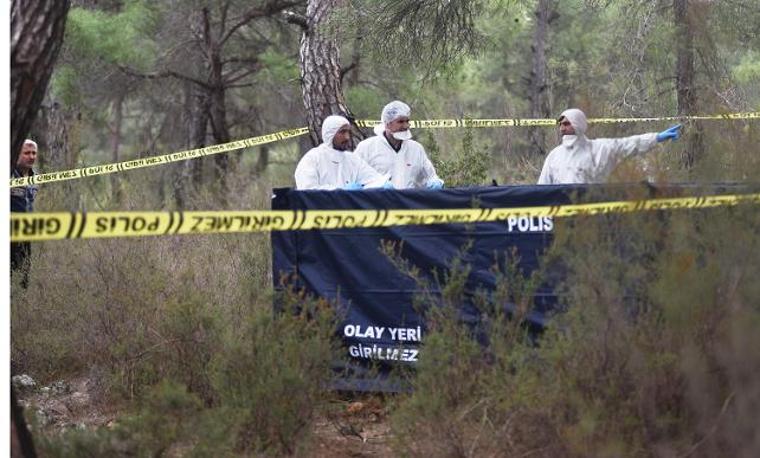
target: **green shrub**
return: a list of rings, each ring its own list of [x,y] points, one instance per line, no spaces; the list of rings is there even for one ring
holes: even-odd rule
[[[236,432],[236,449],[247,452],[287,453],[292,454],[308,442],[310,428],[316,412],[320,409],[331,374],[331,364],[337,356],[335,334],[336,325],[335,314],[326,302],[310,299],[302,294],[291,291],[284,293],[284,309],[280,313],[259,309],[252,310],[243,333],[229,336],[224,351],[217,354],[213,373],[214,387],[219,396],[219,401],[231,426]]]
[[[436,169],[437,174],[443,179],[447,187],[468,186],[480,186],[487,185],[489,171],[491,167],[491,159],[488,148],[484,146],[482,141],[477,141],[474,136],[474,128],[466,128],[461,139],[461,146],[452,154],[446,157],[441,153],[433,137],[429,135],[427,151]]]
[[[402,455],[470,456],[530,453],[533,445],[542,444],[549,450],[557,451],[543,434],[525,421],[533,415],[539,423],[540,413],[526,412],[520,422],[510,420],[529,404],[511,384],[522,375],[522,368],[532,360],[534,351],[529,344],[529,336],[521,321],[532,309],[532,294],[538,284],[540,274],[525,279],[517,267],[518,258],[510,252],[500,268],[496,262],[493,270],[497,280],[497,288],[494,292],[476,291],[473,302],[481,312],[480,324],[462,324],[460,313],[470,269],[462,260],[470,245],[463,246],[461,255],[454,258],[446,272],[432,272],[432,280],[399,256],[400,250],[387,244],[385,250],[401,270],[416,280],[423,291],[417,299],[417,306],[424,315],[428,326],[416,371],[409,373],[413,390],[412,394],[399,397],[391,414],[394,446]],[[513,316],[508,316],[504,308],[507,300],[517,305]],[[435,290],[441,290],[440,300],[430,293]],[[504,443],[504,433],[516,440]],[[488,349],[483,347],[483,340],[490,342]]]
[[[476,294],[490,344],[487,349],[479,345],[471,327],[459,323],[456,306],[462,299],[468,267],[456,259],[441,280],[443,301],[426,312],[430,324],[413,381],[415,392],[399,399],[392,415],[396,450],[407,455],[463,456],[480,455],[511,456],[526,454],[541,456],[629,456],[689,453],[696,456],[752,456],[760,451],[753,428],[760,399],[760,348],[754,327],[760,320],[760,286],[753,280],[760,272],[760,242],[756,235],[760,222],[759,214],[749,206],[698,211],[677,211],[557,220],[555,244],[545,262],[562,268],[567,278],[558,290],[565,313],[557,315],[534,346],[516,323],[498,312],[506,297],[517,303],[531,294],[538,278],[522,278],[508,266],[498,277],[497,290],[493,295]],[[424,278],[412,267],[397,263],[415,278]]]
[[[109,456],[161,456],[183,454],[190,450],[206,446],[203,442],[214,436],[213,432],[218,426],[208,411],[203,412],[201,400],[187,391],[183,386],[164,381],[152,388],[141,402],[141,407],[136,414],[123,416],[111,427],[102,427],[93,431],[75,429],[63,431],[61,435],[51,435],[39,434],[36,438],[40,455],[54,457]],[[217,456],[224,455],[223,443],[215,442],[213,447],[220,452]]]

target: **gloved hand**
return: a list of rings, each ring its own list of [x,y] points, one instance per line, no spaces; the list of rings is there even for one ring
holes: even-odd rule
[[[426,183],[426,187],[429,189],[438,190],[436,189],[441,189],[444,187],[444,183],[441,179],[437,178],[432,178]]]
[[[680,129],[683,127],[680,123],[669,128],[668,129],[657,134],[657,142],[662,142],[670,139],[674,140],[678,140],[681,134]]]
[[[361,183],[357,182],[350,182],[346,184],[345,184],[342,189],[347,190],[360,190],[364,187]]]
[[[391,181],[388,181],[383,184],[382,188],[387,190],[391,190],[395,189],[395,188]]]

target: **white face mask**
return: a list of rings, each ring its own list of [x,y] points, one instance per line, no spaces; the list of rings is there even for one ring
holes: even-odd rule
[[[392,134],[393,138],[394,138],[401,141],[409,140],[412,138],[412,134],[410,130],[404,130],[406,131],[402,131],[396,132]]]
[[[576,141],[578,140],[578,136],[576,135],[566,135],[562,136],[562,144],[567,147],[569,147],[573,146]]]

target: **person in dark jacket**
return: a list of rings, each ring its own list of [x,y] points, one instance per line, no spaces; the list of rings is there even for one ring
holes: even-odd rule
[[[16,242],[11,244],[11,275],[15,272],[22,275],[21,282],[21,286],[25,289],[28,285],[30,262],[31,246],[29,242]],[[35,173],[33,169],[37,156],[38,146],[34,141],[27,139],[24,142],[16,164],[11,173],[11,178],[20,178],[33,176]],[[37,191],[37,187],[34,184],[11,188],[11,212],[20,212],[24,213],[33,211],[33,206]]]

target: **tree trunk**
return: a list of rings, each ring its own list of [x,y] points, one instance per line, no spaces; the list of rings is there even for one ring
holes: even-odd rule
[[[209,101],[208,94],[200,88],[194,87],[193,108],[191,112],[190,127],[188,147],[191,149],[201,148],[207,146],[207,130],[209,122]],[[190,170],[194,187],[199,188],[203,185],[203,164],[204,158],[199,158],[187,162]]]
[[[69,0],[14,0],[11,6],[11,122],[11,168],[15,166],[22,144],[32,125],[44,96],[60,48],[65,27],[66,17],[70,4]]]
[[[534,13],[536,20],[532,46],[532,65],[529,82],[530,117],[535,118],[551,117],[545,92],[547,88],[546,70],[547,66],[546,54],[547,40],[550,22],[555,19],[554,0],[538,0],[537,6]],[[538,127],[530,128],[530,137],[531,151],[542,155],[546,155],[545,142],[545,129]]]
[[[24,139],[32,127],[45,93],[60,48],[65,27],[66,17],[70,4],[69,0],[25,0],[23,6],[20,0],[13,0],[11,7],[11,123],[10,165],[11,170],[15,167]],[[12,434],[17,447],[11,451],[28,458],[36,456],[32,436],[28,429],[12,391]]]
[[[677,108],[678,114],[683,116],[697,114],[697,94],[695,86],[695,67],[694,30],[693,15],[690,11],[689,0],[674,0],[673,6],[674,10],[674,20],[676,28],[676,43],[677,51],[676,74]],[[704,149],[702,124],[699,122],[690,123],[690,127],[687,139],[686,150],[682,152],[682,164],[687,168],[691,168],[697,159],[702,155]]]
[[[216,144],[225,143],[229,142],[231,137],[228,128],[226,116],[226,92],[223,80],[221,57],[220,49],[213,42],[210,50],[211,58],[211,75],[209,83],[211,88],[209,96],[209,113],[213,137]],[[215,157],[218,177],[222,179],[228,170],[229,158],[227,154],[222,154]]]
[[[257,178],[261,176],[266,169],[268,165],[269,161],[269,151],[270,153],[269,145],[262,145],[259,151],[259,155],[256,163],[254,167],[254,176]]]
[[[123,105],[125,97],[123,93],[118,93],[113,103],[113,124],[111,128],[111,156],[112,163],[120,162],[120,149],[122,129],[123,113]],[[123,203],[123,192],[119,178],[116,174],[112,174],[110,178],[112,195],[117,204]]]
[[[336,40],[326,26],[332,12],[344,5],[345,0],[309,0],[307,8],[307,26],[302,36],[299,56],[301,69],[302,94],[304,105],[306,110],[311,142],[315,146],[321,142],[321,124],[325,117],[334,114],[351,115],[346,105],[341,83],[340,55]]]
[[[81,119],[81,115],[76,109],[64,108],[55,100],[50,100],[47,104],[41,106],[38,118],[32,129],[32,139],[38,142],[40,152],[38,156],[40,167],[46,171],[56,171],[73,169],[77,166],[79,147],[79,131]],[[79,193],[74,192],[74,184],[70,181],[64,181],[59,184],[62,189],[62,210],[76,211],[79,207]]]
[[[351,62],[346,81],[348,87],[356,87],[359,85],[362,51],[362,44],[363,36],[358,33],[354,40],[354,44],[351,57]]]
[[[208,97],[206,92],[202,87],[190,82],[185,82],[184,87],[185,100],[184,105],[183,118],[185,139],[183,144],[186,149],[192,149],[201,148],[206,146],[208,120]],[[203,157],[184,161],[178,164],[173,183],[173,194],[178,209],[188,209],[190,192],[192,190],[201,189],[203,178]]]
[[[202,8],[203,38],[203,54],[207,57],[206,65],[208,72],[208,84],[206,88],[208,93],[208,119],[211,125],[212,133],[215,144],[227,143],[231,140],[226,117],[226,88],[223,75],[222,48],[221,38],[224,33],[224,20],[221,21],[219,36],[215,36],[212,30],[209,8]],[[230,163],[228,154],[219,154],[214,157],[214,165],[215,185],[219,187],[220,195],[225,196],[227,191],[227,178]]]
[[[214,143],[217,144],[227,143],[231,141],[231,137],[226,120],[226,110],[225,89],[221,84],[214,87],[210,97],[209,116],[211,124]],[[215,170],[215,174],[217,181],[223,190],[226,189],[227,174],[229,173],[230,161],[230,154],[223,153],[214,156]]]

